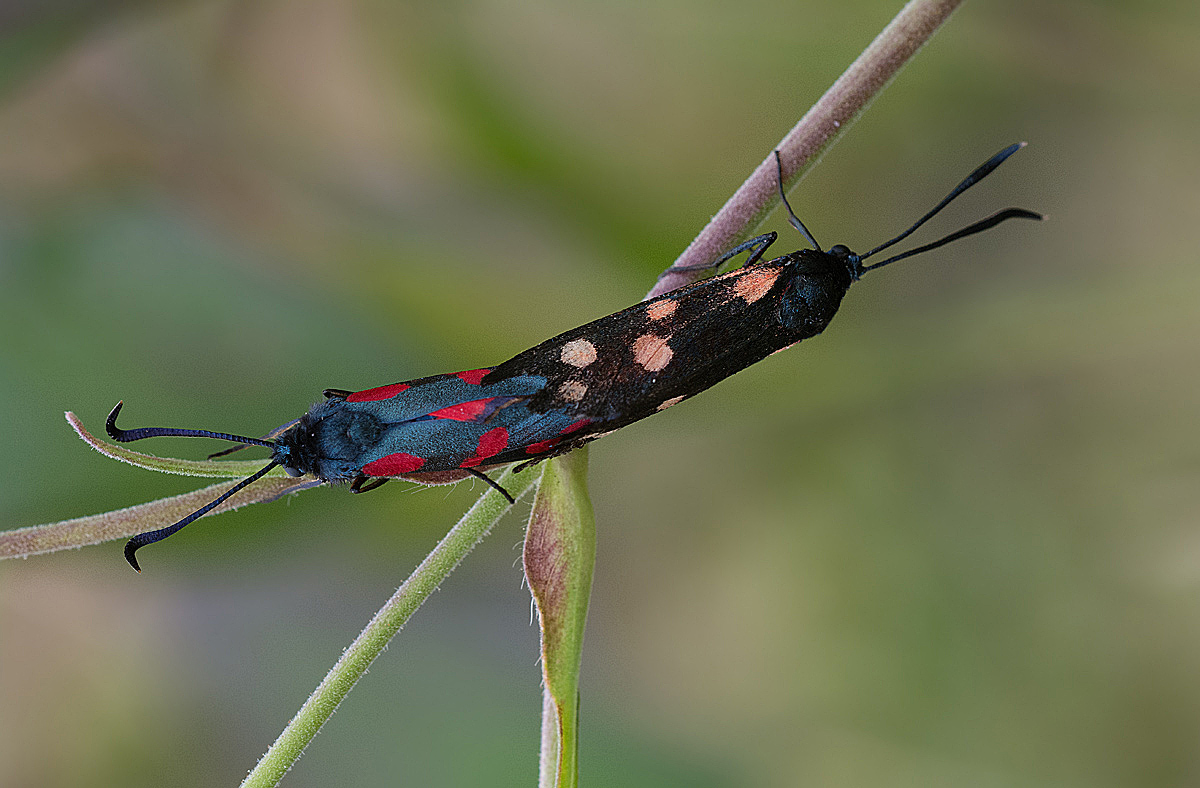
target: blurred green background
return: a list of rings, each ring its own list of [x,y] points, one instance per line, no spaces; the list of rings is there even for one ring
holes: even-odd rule
[[[1014,139],[1032,144],[921,234],[925,241],[1009,204],[1046,211],[1048,223],[1014,223],[872,276],[854,288],[828,334],[754,367],[697,399],[594,445],[590,459],[600,550],[583,672],[582,778],[585,786],[1171,786],[1200,784],[1200,307],[1200,7],[1191,2],[968,2],[791,196],[819,240],[865,249],[909,224],[977,163]],[[28,0],[0,9],[0,513],[5,529],[109,510],[200,486],[106,461],[75,438],[61,417],[70,408],[94,428],[121,397],[130,422],[261,433],[300,414],[324,387],[359,388],[497,362],[547,337],[635,302],[748,173],[900,7],[897,0],[714,3],[128,2]],[[362,498],[327,489],[208,520],[144,554],[142,577],[127,569],[116,543],[0,565],[0,786],[211,786],[237,783],[377,607],[480,491],[479,485],[415,490],[396,483]],[[283,783],[288,786],[527,786],[535,784],[540,701],[537,638],[517,561],[523,520],[512,515],[414,618]],[[163,440],[155,451],[202,458],[209,444]],[[777,215],[783,250],[802,245]]]

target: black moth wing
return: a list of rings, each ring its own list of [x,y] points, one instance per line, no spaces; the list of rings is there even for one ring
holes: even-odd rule
[[[497,366],[484,380],[485,384],[520,375],[542,375],[548,380],[546,387],[525,404],[533,412],[563,411],[591,423],[571,437],[582,439],[625,426],[686,399],[779,350],[820,332],[827,325],[851,281],[845,267],[821,253],[803,250],[769,261],[756,263],[673,291],[558,335]]]

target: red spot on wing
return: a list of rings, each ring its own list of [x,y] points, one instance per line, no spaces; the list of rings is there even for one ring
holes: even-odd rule
[[[493,402],[497,398],[488,398],[460,403],[433,412],[428,415],[438,419],[449,419],[459,421],[469,421],[478,420],[484,413],[489,403]]]
[[[557,438],[550,439],[534,443],[529,445],[525,448],[525,452],[528,454],[542,453],[550,450],[561,440]]]
[[[542,453],[552,449],[561,442],[562,437],[556,437],[550,439],[530,444],[525,449],[525,453],[530,454]],[[564,435],[578,430],[591,423],[591,419],[585,418],[577,421],[560,430],[560,435]]]
[[[480,438],[475,453],[462,462],[459,467],[466,468],[478,466],[485,460],[500,453],[507,447],[509,438],[508,431],[504,428],[498,427],[485,432]]]
[[[489,368],[460,372],[455,375],[465,382],[472,385],[479,385],[483,377],[487,375],[492,370]]]
[[[559,434],[567,434],[578,430],[591,423],[591,419],[584,418],[575,422],[561,430]]]
[[[508,431],[504,428],[495,428],[485,433],[481,436],[477,452],[484,458],[490,457],[499,453],[507,447],[509,438]]]
[[[366,464],[361,471],[368,476],[383,477],[390,477],[403,475],[420,469],[425,463],[425,458],[401,452],[392,454]]]
[[[388,399],[403,391],[411,387],[408,383],[397,383],[353,393],[346,397],[346,402],[355,402],[376,401]]]

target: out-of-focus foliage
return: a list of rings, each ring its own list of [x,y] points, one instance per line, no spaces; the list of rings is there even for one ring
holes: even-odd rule
[[[827,335],[766,361],[697,399],[594,445],[590,476],[600,544],[583,671],[581,778],[586,786],[961,785],[1169,786],[1196,783],[1200,708],[1200,270],[1194,249],[1200,203],[1199,11],[1190,3],[968,2],[791,197],[819,240],[864,249],[910,223],[981,159],[1017,138],[1032,145],[952,209],[926,237],[1013,203],[1049,213],[1045,224],[1013,224],[875,275],[855,287]],[[112,464],[78,442],[61,417],[70,408],[94,428],[121,397],[129,421],[260,434],[299,415],[324,387],[356,388],[497,362],[548,336],[635,302],[746,174],[897,10],[898,2],[600,3],[274,2],[13,3],[0,13],[0,512],[5,529],[101,511],[184,491],[196,483]],[[203,521],[158,548],[143,577],[127,570],[116,544],[0,565],[0,786],[235,785],[378,605],[480,490],[406,490],[395,483],[360,499],[332,489]],[[536,637],[518,567],[519,517],[469,559],[378,662],[284,784],[529,786],[535,780],[540,694]],[[160,454],[204,457],[207,443],[163,441]]]

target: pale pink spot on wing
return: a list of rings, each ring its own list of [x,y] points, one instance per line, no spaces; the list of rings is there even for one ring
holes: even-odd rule
[[[565,343],[561,350],[560,358],[565,363],[578,368],[583,368],[596,361],[597,355],[595,346],[587,340],[579,339]]]
[[[580,381],[571,380],[562,384],[559,388],[557,393],[563,399],[570,402],[578,402],[582,400],[586,394],[588,389],[587,385]]]
[[[638,337],[634,342],[632,347],[635,362],[648,371],[655,372],[662,370],[668,365],[673,356],[673,352],[667,343],[668,338],[649,334],[645,334]]]
[[[656,411],[662,411],[680,402],[685,398],[682,396],[678,396],[669,399],[660,404],[656,409]]]
[[[733,282],[733,289],[736,295],[742,298],[748,303],[753,303],[766,295],[779,276],[780,270],[772,268],[756,268],[742,271],[740,276]]]
[[[665,319],[669,317],[676,311],[677,305],[675,301],[671,299],[655,302],[647,308],[647,316],[652,321],[657,321]]]

